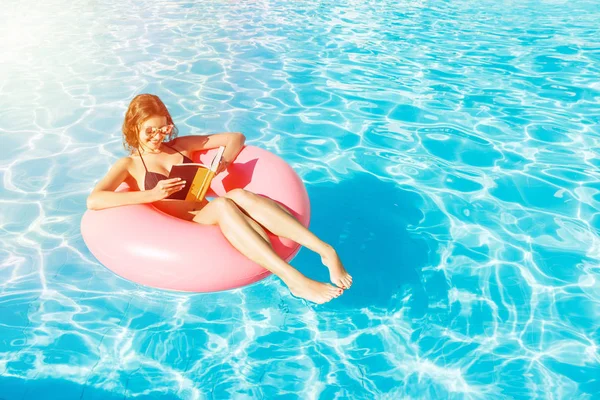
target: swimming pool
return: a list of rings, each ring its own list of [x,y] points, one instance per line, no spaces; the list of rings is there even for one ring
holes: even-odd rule
[[[0,282],[0,399],[218,398],[538,398],[592,398],[600,395],[599,146],[600,11],[592,1],[472,2],[465,1],[285,2],[102,1],[81,3],[59,0],[43,2],[7,2],[0,46],[1,215]],[[157,94],[165,101],[183,135],[241,130],[251,143],[282,155],[305,181],[312,205],[311,230],[336,247],[354,279],[354,287],[332,303],[316,307],[294,298],[274,276],[243,289],[213,294],[181,294],[145,288],[115,276],[96,261],[83,243],[78,227],[90,189],[114,161],[124,155],[120,129],[128,101],[142,91]],[[304,248],[291,263],[310,277],[326,281],[327,274],[318,257]]]

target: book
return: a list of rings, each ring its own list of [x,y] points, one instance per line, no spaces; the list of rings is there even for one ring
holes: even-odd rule
[[[186,201],[199,202],[203,201],[205,196],[216,173],[218,167],[222,158],[225,147],[220,146],[215,156],[209,166],[201,163],[186,163],[173,165],[168,178],[173,178],[178,177],[187,182],[184,188],[172,194],[165,199],[183,200]]]

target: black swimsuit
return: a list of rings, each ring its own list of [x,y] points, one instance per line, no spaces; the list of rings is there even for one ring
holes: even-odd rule
[[[138,152],[146,170],[144,181],[144,190],[150,190],[155,187],[160,180],[167,179],[168,177],[162,174],[154,172],[150,172],[147,168],[140,151],[138,148]],[[163,144],[172,149],[176,151],[183,156],[183,163],[193,163],[193,161],[188,157],[184,155],[176,149],[170,146],[165,143]]]

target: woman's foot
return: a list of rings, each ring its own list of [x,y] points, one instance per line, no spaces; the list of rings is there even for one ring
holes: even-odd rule
[[[342,263],[336,251],[330,246],[322,255],[322,261],[325,266],[329,269],[330,273],[330,279],[332,283],[343,289],[348,289],[352,284],[352,276],[347,272]]]
[[[343,293],[344,291],[331,285],[313,280],[303,276],[295,282],[287,285],[294,296],[302,298],[318,304],[321,304],[329,301],[337,297]]]

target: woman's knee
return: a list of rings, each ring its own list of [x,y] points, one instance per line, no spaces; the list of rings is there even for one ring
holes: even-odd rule
[[[220,213],[229,213],[234,212],[239,210],[233,200],[227,197],[220,197],[215,199],[210,203],[215,206]]]
[[[223,217],[223,216],[227,214],[227,210],[230,206],[228,203],[233,203],[228,199],[217,198],[204,206],[199,210],[190,212],[193,216],[192,221],[202,224],[207,225],[219,224]],[[235,204],[231,204],[231,207],[235,207]]]
[[[228,217],[235,214],[241,213],[241,211],[231,199],[220,197],[213,200],[207,205],[197,212],[194,213],[193,221],[202,224],[221,224]]]
[[[250,192],[243,189],[238,188],[230,191],[226,193],[225,197],[230,199],[239,205],[243,207],[248,205],[255,200],[256,195]]]

